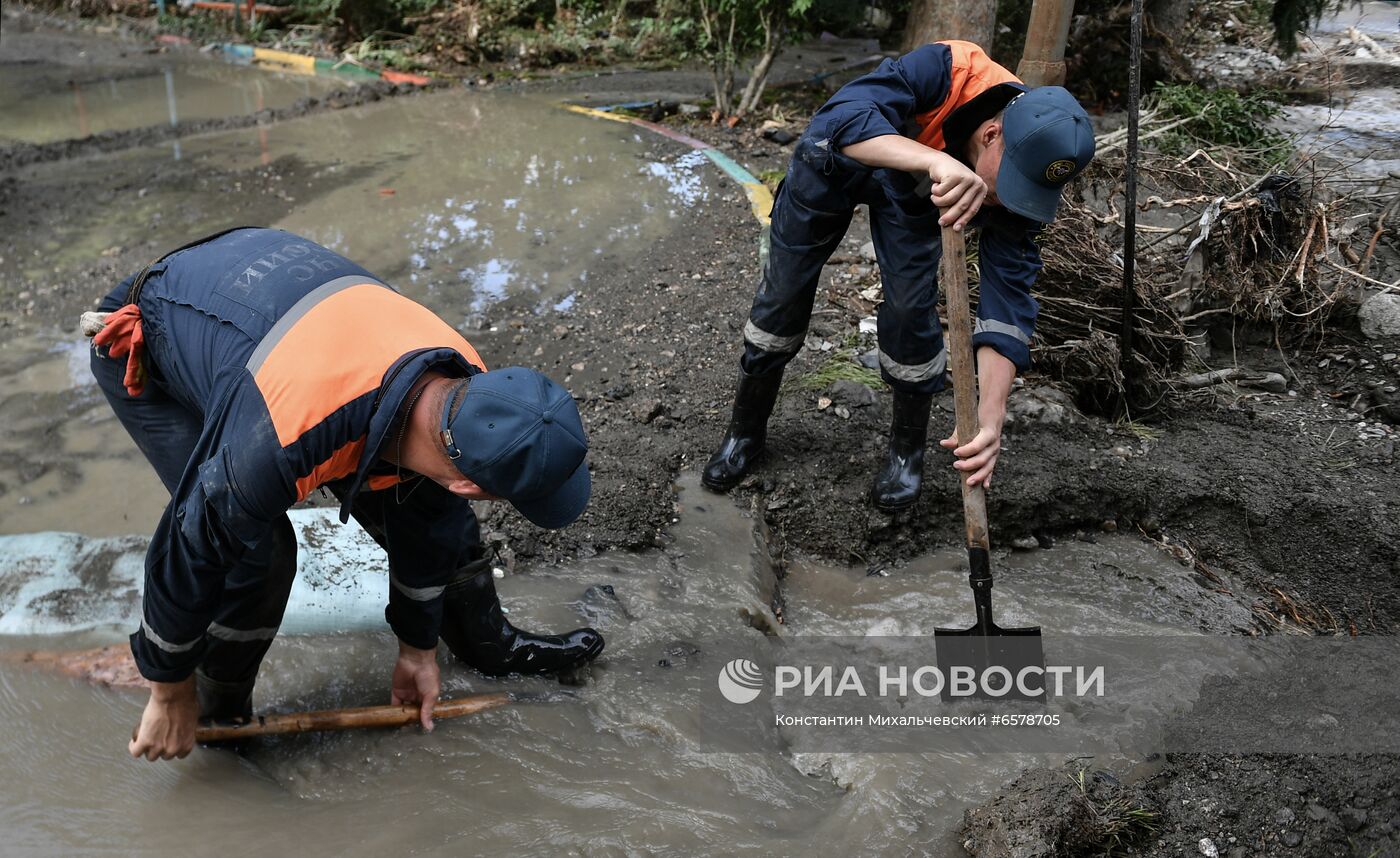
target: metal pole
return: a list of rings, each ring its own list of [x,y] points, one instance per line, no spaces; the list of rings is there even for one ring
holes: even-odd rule
[[[1120,370],[1123,380],[1124,394],[1119,413],[1126,413],[1127,405],[1132,401],[1133,383],[1133,338],[1136,297],[1134,281],[1138,148],[1138,129],[1140,90],[1142,0],[1133,0],[1131,18],[1128,121],[1127,132],[1127,155],[1125,185],[1125,212],[1123,260],[1123,311],[1119,345],[1120,349]]]
[[[1066,68],[1064,59],[1068,35],[1072,20],[1074,4],[1073,0],[1034,0],[1027,28],[1027,33],[1022,57],[1017,67],[1017,76],[1030,87],[1050,85],[1063,85],[1066,77]]]

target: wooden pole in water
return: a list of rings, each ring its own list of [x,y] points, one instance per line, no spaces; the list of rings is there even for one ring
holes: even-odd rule
[[[227,742],[254,736],[280,735],[324,731],[339,731],[355,729],[400,727],[420,723],[420,708],[415,703],[338,709],[259,716],[243,725],[203,725],[196,729],[196,741],[203,743]],[[434,719],[452,718],[475,714],[504,706],[514,701],[509,693],[493,693],[439,701],[432,710]]]

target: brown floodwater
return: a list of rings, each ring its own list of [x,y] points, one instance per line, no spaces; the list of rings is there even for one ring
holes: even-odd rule
[[[19,20],[7,20],[0,34],[0,142],[42,143],[154,126],[243,115],[290,106],[300,99],[317,96],[347,85],[343,79],[279,73],[215,62],[192,51],[181,51],[135,63],[126,56],[140,57],[149,50],[147,45],[133,43],[114,56],[110,43],[74,36],[58,41],[51,33],[36,34]],[[49,51],[37,56],[31,45],[38,39],[53,40]],[[178,158],[179,143],[167,143],[163,148]]]
[[[570,114],[545,101],[505,95],[444,92],[305,117],[260,129],[241,129],[184,140],[182,154],[187,168],[248,170],[265,161],[291,163],[317,192],[299,200],[271,193],[260,198],[268,216],[247,220],[300,233],[345,254],[428,306],[476,340],[497,331],[488,318],[495,305],[508,298],[540,310],[569,310],[588,288],[590,274],[638,252],[680,224],[687,209],[709,200],[715,180],[702,155],[656,150],[631,128]],[[0,342],[0,374],[15,379],[0,395],[0,534],[62,529],[100,537],[142,531],[163,506],[155,481],[102,400],[86,369],[86,343],[76,334],[76,306],[70,329],[18,319]],[[153,237],[166,248],[229,225],[216,192],[178,181],[120,197],[120,204],[88,208],[47,234],[27,237],[28,250],[0,260],[0,275],[12,283],[53,282],[85,270],[108,248],[138,245]],[[106,184],[111,174],[145,176],[173,157],[163,146],[78,161],[36,165],[23,172],[22,181]]]
[[[126,759],[123,745],[140,713],[142,694],[105,689],[0,661],[0,715],[10,727],[0,741],[10,776],[0,782],[0,827],[19,853],[72,853],[92,848],[166,856],[238,848],[307,853],[528,854],[883,854],[913,851],[957,855],[954,833],[961,814],[1027,765],[1058,762],[1064,755],[936,753],[858,754],[808,750],[776,731],[751,753],[717,752],[696,717],[708,703],[693,676],[718,673],[722,645],[765,636],[924,634],[965,616],[970,606],[961,551],[939,552],[885,578],[797,558],[780,584],[767,564],[752,519],[729,501],[701,491],[694,475],[684,475],[667,548],[646,554],[607,554],[557,568],[507,576],[498,584],[511,617],[528,628],[566,628],[590,621],[609,637],[604,658],[563,685],[548,679],[489,680],[459,666],[444,664],[445,693],[451,696],[502,689],[568,694],[552,702],[522,704],[459,721],[443,721],[430,736],[415,730],[270,739],[242,753],[202,749],[183,762],[158,765]],[[1003,621],[1044,623],[1060,634],[1180,635],[1248,616],[1239,606],[1188,600],[1193,584],[1178,563],[1130,536],[997,557]],[[383,702],[394,649],[374,602],[362,601],[337,617],[350,634],[282,634],[265,664],[255,702],[262,712]],[[130,624],[92,623],[111,614],[80,606],[67,615],[50,615],[47,635],[0,636],[4,649],[74,648],[119,640]],[[95,577],[116,596],[139,574],[139,542],[121,541],[110,554],[111,574]],[[25,554],[61,555],[32,537],[0,537],[0,548],[11,560],[0,575],[19,582]],[[303,566],[302,577],[335,577],[333,557],[365,539],[352,528],[322,543],[318,565]],[[1150,733],[1153,708],[1181,692],[1167,688],[1120,739],[1128,761]],[[53,586],[35,578],[19,600],[0,600],[0,629]],[[286,628],[316,626],[303,615],[336,610],[334,593],[320,604],[293,601]],[[774,589],[783,590],[786,623],[780,625],[769,610]],[[357,560],[366,574],[384,586],[382,561]]]

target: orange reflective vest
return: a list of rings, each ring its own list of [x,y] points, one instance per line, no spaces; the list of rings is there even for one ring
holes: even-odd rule
[[[949,40],[936,43],[947,46],[951,52],[951,80],[948,94],[937,107],[916,115],[916,121],[922,130],[917,141],[934,149],[942,150],[945,146],[943,129],[945,121],[956,110],[994,86],[1006,83],[1022,83],[1015,75],[989,58],[980,46],[966,41]]]

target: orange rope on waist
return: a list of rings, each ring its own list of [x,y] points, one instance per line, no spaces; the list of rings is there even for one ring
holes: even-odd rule
[[[125,306],[107,316],[104,327],[92,337],[94,345],[108,347],[108,355],[113,358],[128,357],[123,382],[129,395],[137,398],[143,392],[146,375],[144,364],[144,336],[142,328],[142,317],[139,307],[133,303]]]

